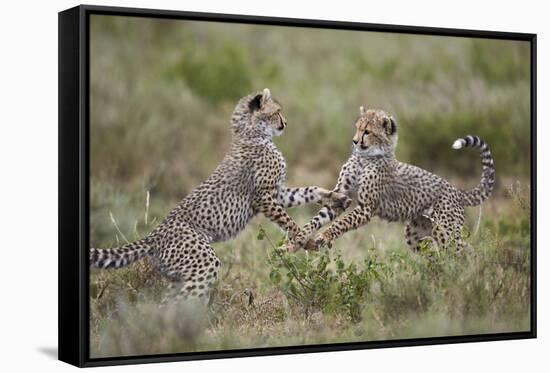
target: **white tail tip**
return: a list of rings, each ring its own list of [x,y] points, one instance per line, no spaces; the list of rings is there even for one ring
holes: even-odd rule
[[[453,143],[452,148],[455,149],[460,149],[465,145],[465,141],[462,139],[458,139]]]

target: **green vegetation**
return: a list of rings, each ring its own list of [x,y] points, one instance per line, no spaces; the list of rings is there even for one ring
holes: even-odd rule
[[[529,326],[530,219],[529,46],[521,42],[308,29],[91,16],[91,201],[90,236],[93,247],[108,247],[144,236],[156,226],[177,202],[211,173],[226,151],[230,142],[229,117],[239,97],[267,86],[282,104],[290,126],[276,141],[288,161],[288,184],[331,187],[351,148],[352,125],[360,105],[385,109],[397,118],[400,136],[398,158],[442,175],[461,188],[477,184],[481,169],[479,155],[469,150],[454,152],[450,147],[455,138],[469,133],[481,135],[491,146],[497,170],[497,185],[494,196],[481,208],[468,208],[468,240],[472,248],[461,253],[435,251],[428,246],[418,255],[407,250],[401,225],[374,220],[369,226],[342,236],[329,251],[288,254],[279,244],[281,231],[261,216],[234,240],[214,245],[223,263],[223,275],[208,314],[200,317],[190,308],[157,309],[166,284],[146,260],[117,271],[91,271],[91,356],[107,356],[422,337],[527,330]],[[315,206],[289,211],[303,225],[316,211]]]
[[[330,251],[322,251],[320,255],[306,253],[302,255],[290,254],[282,242],[276,247],[269,241],[273,249],[270,255],[268,262],[272,268],[269,277],[273,284],[280,285],[286,297],[302,307],[306,315],[319,311],[339,315],[352,321],[357,322],[361,320],[361,306],[367,299],[366,295],[373,282],[382,283],[388,274],[389,267],[373,258],[365,259],[363,263],[364,269],[360,271],[354,263],[346,264],[338,252],[334,257]],[[261,228],[259,237],[265,237],[265,232]]]
[[[471,208],[468,225],[473,228],[467,240],[472,246],[463,252],[437,251],[428,246],[418,255],[406,249],[402,224],[391,224],[375,219],[368,227],[344,235],[330,250],[289,254],[283,249],[281,232],[263,217],[257,219],[235,240],[214,245],[223,263],[221,281],[213,298],[210,313],[199,318],[196,312],[182,307],[157,308],[167,282],[155,272],[147,259],[120,270],[93,270],[90,286],[92,351],[94,356],[125,355],[357,341],[519,331],[529,329],[530,297],[530,251],[528,189],[515,184],[507,193],[509,198],[489,201],[484,207],[480,227],[475,233],[478,210]],[[141,211],[137,212],[133,223],[121,229],[128,239],[134,239],[134,226],[144,227],[145,206],[143,201]],[[294,210],[290,213],[303,224],[314,210]],[[117,232],[113,222],[108,221],[112,231]],[[108,244],[117,244],[114,236]],[[105,194],[107,200],[114,196]],[[161,218],[151,214],[149,218]]]
[[[250,78],[248,74],[246,63],[246,50],[242,48],[238,48],[236,44],[227,43],[220,47],[213,47],[212,50],[206,49],[188,48],[176,65],[167,71],[166,76],[171,79],[183,79],[192,91],[203,98],[214,103],[224,100],[238,101],[242,94],[243,90],[247,92],[252,90]]]

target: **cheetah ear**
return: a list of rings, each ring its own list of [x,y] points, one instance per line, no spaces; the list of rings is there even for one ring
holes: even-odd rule
[[[359,111],[359,112],[361,116],[365,115],[367,110],[364,106],[360,106]]]
[[[262,95],[261,104],[264,105],[270,98],[271,100],[271,93],[269,89],[268,88],[264,88],[263,93],[262,91]]]
[[[391,136],[392,135],[397,131],[397,126],[396,122],[394,118],[390,116],[389,119],[388,128],[388,132]]]
[[[249,103],[248,105],[250,112],[254,112],[260,109],[260,108],[262,104],[262,94],[257,94]]]
[[[269,89],[265,88],[262,92],[262,93],[257,94],[249,103],[249,108],[250,112],[254,112],[260,109],[271,97],[271,93]]]

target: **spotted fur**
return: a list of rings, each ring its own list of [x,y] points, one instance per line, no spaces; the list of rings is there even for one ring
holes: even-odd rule
[[[483,140],[476,136],[467,136],[455,141],[453,148],[471,147],[480,151],[483,169],[480,183],[473,189],[464,191],[454,187],[446,180],[421,168],[398,161],[395,157],[395,149],[397,145],[397,125],[393,118],[381,110],[367,110],[361,107],[360,116],[356,123],[356,130],[353,140],[354,146],[352,154],[341,170],[334,192],[340,192],[357,199],[358,205],[350,213],[339,218],[324,232],[311,241],[310,237],[320,228],[335,219],[336,214],[325,206],[301,231],[295,238],[293,249],[304,246],[308,249],[316,249],[320,246],[329,244],[346,232],[367,224],[374,215],[389,221],[400,221],[406,223],[405,236],[409,247],[415,251],[419,249],[419,244],[424,238],[431,237],[441,248],[453,244],[460,248],[465,244],[460,236],[464,222],[464,207],[480,205],[492,194],[495,181],[494,161],[488,146]]]
[[[210,289],[218,279],[221,263],[210,244],[230,239],[238,234],[256,214],[261,213],[277,224],[293,239],[300,229],[283,208],[310,203],[318,203],[339,210],[344,210],[351,201],[348,197],[316,186],[293,188],[285,186],[286,164],[283,156],[272,141],[272,137],[281,134],[287,125],[279,103],[272,98],[269,89],[242,98],[235,108],[231,121],[233,136],[231,147],[221,163],[210,176],[178,204],[163,221],[145,238],[121,247],[104,249],[90,249],[90,263],[92,267],[105,268],[119,268],[146,256],[152,257],[159,271],[173,281],[177,298],[199,298],[206,299]]]

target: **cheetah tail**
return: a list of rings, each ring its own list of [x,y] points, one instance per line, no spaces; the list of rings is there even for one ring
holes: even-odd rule
[[[150,237],[145,238],[119,247],[102,249],[92,248],[90,250],[90,266],[93,268],[118,268],[126,266],[142,258],[150,253],[151,247]]]
[[[471,147],[478,150],[481,154],[482,168],[482,175],[479,184],[474,188],[469,190],[463,191],[463,197],[462,202],[463,206],[475,206],[479,205],[487,199],[491,194],[494,188],[495,178],[495,172],[494,161],[488,145],[481,139],[477,136],[468,135],[455,141],[452,147],[457,150],[466,147]]]

